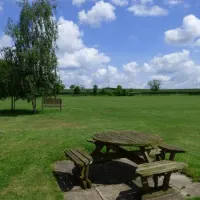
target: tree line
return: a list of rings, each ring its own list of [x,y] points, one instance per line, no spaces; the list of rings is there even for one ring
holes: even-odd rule
[[[11,109],[15,110],[15,101],[22,99],[32,103],[33,111],[35,114],[37,105],[36,101],[38,97],[55,96],[64,87],[57,74],[57,69],[58,63],[56,55],[56,48],[57,50],[56,42],[58,35],[58,30],[57,23],[53,18],[56,7],[56,3],[52,0],[38,0],[31,3],[27,0],[24,0],[19,3],[21,10],[18,22],[15,22],[11,19],[9,19],[6,27],[5,33],[12,38],[13,43],[13,47],[5,47],[1,49],[0,66],[0,99],[11,98]]]

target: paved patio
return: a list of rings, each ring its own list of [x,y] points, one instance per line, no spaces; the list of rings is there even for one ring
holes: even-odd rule
[[[106,162],[105,164],[92,165],[91,168],[90,177],[93,184],[91,189],[83,190],[79,185],[78,181],[75,179],[74,174],[76,174],[76,170],[73,163],[69,160],[59,161],[55,163],[53,172],[57,182],[60,188],[64,193],[64,200],[139,200],[138,186],[142,186],[139,178],[134,177],[135,164],[127,159],[120,159],[115,161],[110,162]],[[181,174],[177,173],[172,175],[171,181],[171,185],[175,191],[173,194],[167,195],[157,198],[151,200],[183,200],[187,196],[193,197],[200,196],[200,183],[192,183],[191,179]],[[153,180],[149,179],[150,186]],[[135,181],[133,182],[133,178]]]

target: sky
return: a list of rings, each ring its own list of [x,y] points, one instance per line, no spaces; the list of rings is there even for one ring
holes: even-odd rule
[[[115,87],[120,84],[124,88],[147,88],[147,81],[157,79],[162,81],[162,88],[200,88],[200,11],[200,0],[58,0],[58,6],[55,18],[56,18],[58,25],[57,55],[59,63],[59,74],[63,83],[68,87],[72,84],[79,85],[83,85],[87,88],[92,87],[95,83],[100,87]],[[20,10],[15,0],[0,0],[0,47],[8,46],[12,46],[12,39],[4,33],[8,18],[10,17],[17,22],[19,18]]]

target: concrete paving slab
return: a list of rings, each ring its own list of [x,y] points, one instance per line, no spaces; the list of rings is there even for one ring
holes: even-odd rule
[[[96,187],[96,189],[102,198],[104,200],[123,200],[121,199],[127,200],[131,200],[138,199],[137,196],[137,192],[132,189],[132,188],[127,185],[123,184],[118,184],[116,185],[109,185]]]
[[[64,195],[64,200],[102,200],[101,196],[98,193],[95,189],[91,189],[87,190],[82,190],[74,191],[66,192]]]
[[[200,182],[196,182],[198,183],[193,183],[189,185],[185,186],[185,188],[184,188],[180,191],[182,195],[186,196],[195,197],[200,197]]]
[[[178,173],[175,173],[171,175],[171,177],[170,184],[180,190],[184,188],[185,186],[190,185],[192,184],[192,180],[188,177],[182,174]]]
[[[167,195],[162,196],[160,197],[150,199],[152,200],[184,200],[184,197],[182,195],[181,196],[179,192],[175,192],[175,193]]]

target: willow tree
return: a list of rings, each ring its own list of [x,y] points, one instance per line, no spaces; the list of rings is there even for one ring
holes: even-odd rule
[[[38,0],[31,3],[27,0],[23,0],[20,4],[21,9],[19,21],[15,24],[10,18],[8,21],[7,30],[7,34],[13,38],[14,44],[14,49],[16,53],[17,58],[15,63],[18,68],[19,75],[22,79],[22,90],[24,94],[23,96],[29,101],[27,102],[32,102],[33,110],[35,114],[36,110],[36,99],[39,97],[54,95],[55,86],[59,81],[56,71],[57,69],[56,44],[57,37],[58,33],[57,23],[54,17],[54,12],[56,8],[56,3],[52,0]]]

